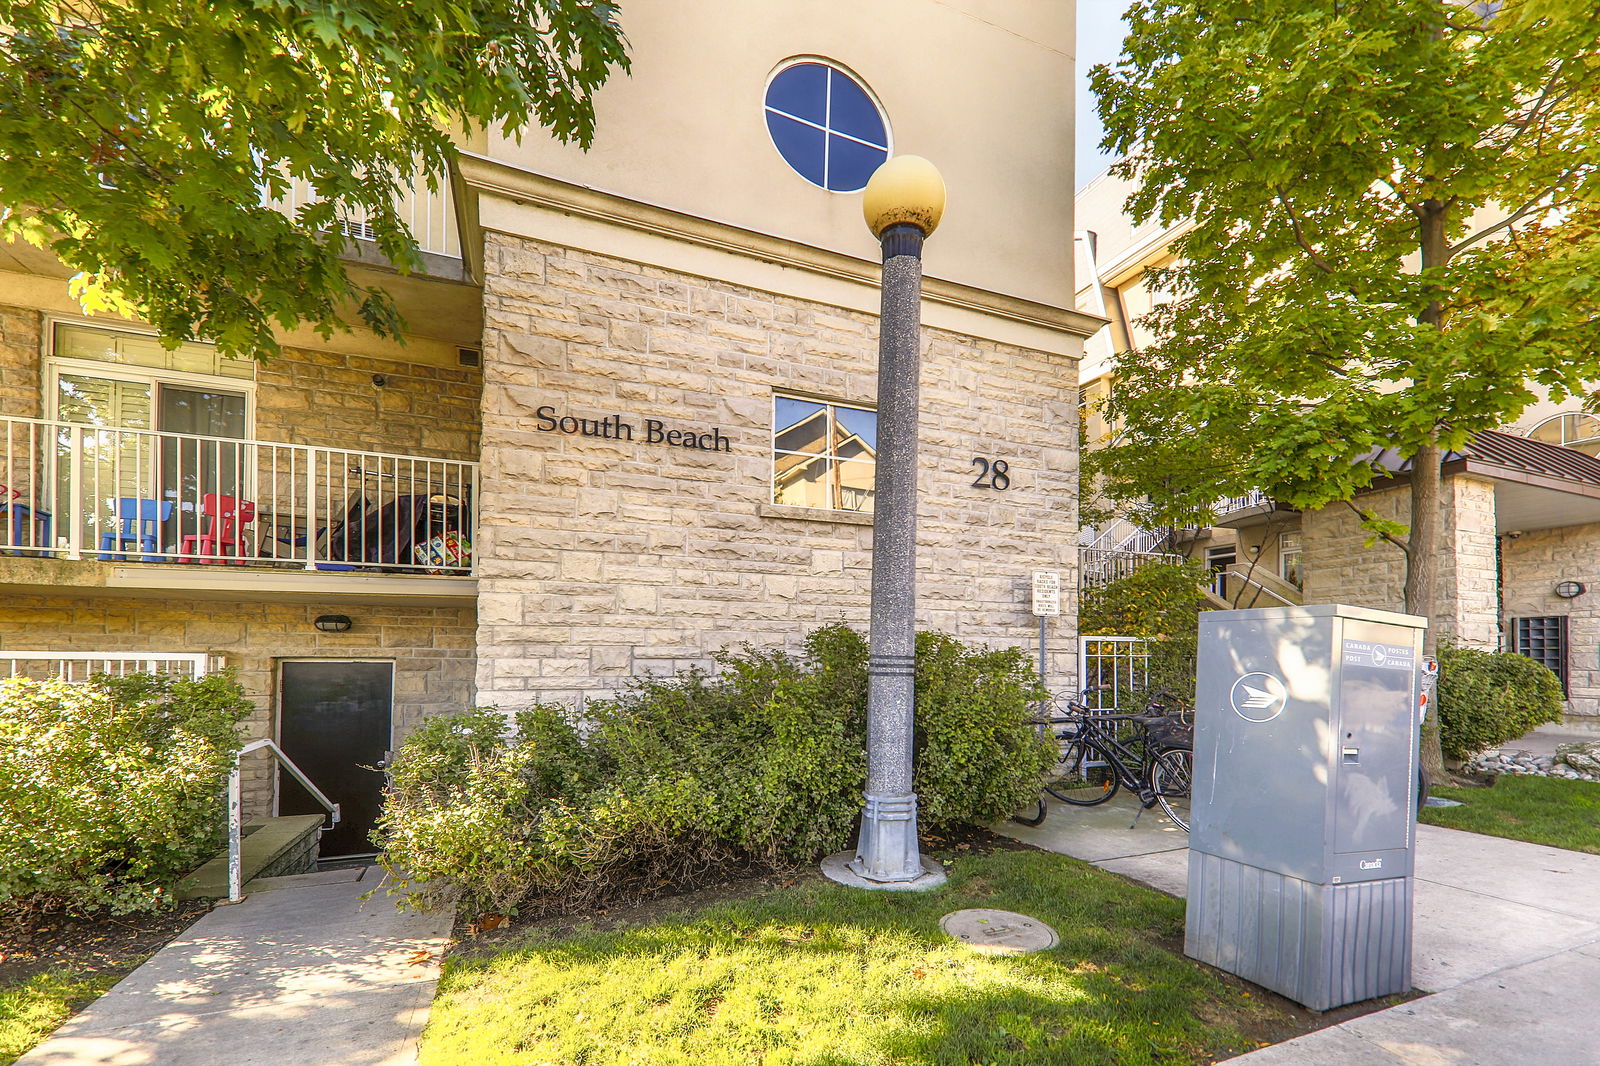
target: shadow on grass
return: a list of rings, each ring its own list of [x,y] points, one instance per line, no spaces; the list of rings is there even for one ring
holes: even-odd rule
[[[1059,856],[1013,852],[964,859],[945,888],[921,894],[869,893],[829,884],[811,884],[628,929],[562,936],[485,960],[454,964],[447,973],[424,1046],[427,1066],[486,1066],[500,1062],[741,1064],[771,1061],[818,1066],[876,1066],[880,1064],[1173,1064],[1209,1061],[1217,1052],[1239,1046],[1230,992],[1206,971],[1165,949],[1181,928],[1183,904]],[[1026,912],[1054,926],[1063,938],[1059,948],[1024,956],[981,955],[950,940],[938,928],[938,918],[951,910],[978,905]]]

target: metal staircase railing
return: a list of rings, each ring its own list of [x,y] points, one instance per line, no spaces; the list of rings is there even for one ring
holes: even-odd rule
[[[331,801],[271,739],[259,739],[246,743],[235,756],[229,779],[228,789],[229,903],[242,902],[242,791],[241,761],[244,756],[259,750],[266,750],[297,780],[330,815],[330,823],[322,829],[326,831],[338,825],[341,817],[340,805]]]

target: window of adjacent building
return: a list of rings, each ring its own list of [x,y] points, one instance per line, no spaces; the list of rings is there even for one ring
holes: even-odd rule
[[[1600,454],[1600,418],[1584,412],[1574,412],[1554,416],[1535,425],[1526,435],[1530,438],[1575,449],[1593,455]]]
[[[1279,535],[1279,575],[1287,582],[1297,587],[1303,587],[1304,579],[1304,567],[1300,532],[1287,530]]]
[[[872,512],[876,446],[876,412],[868,408],[778,395],[774,399],[773,468],[773,499],[776,504],[857,512]]]
[[[1567,691],[1568,675],[1567,651],[1568,643],[1568,620],[1565,615],[1512,618],[1512,650],[1535,660],[1550,669],[1560,679],[1564,695]]]
[[[780,68],[767,85],[764,106],[766,124],[774,146],[790,167],[811,183],[834,192],[855,192],[864,188],[870,175],[890,156],[890,140],[887,121],[866,87],[838,67],[820,60],[802,60]]]

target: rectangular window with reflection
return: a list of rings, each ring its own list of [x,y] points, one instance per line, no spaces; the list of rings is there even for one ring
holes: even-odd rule
[[[876,441],[876,412],[867,408],[785,396],[774,397],[773,470],[773,502],[785,505],[868,513],[873,511]]]
[[[1512,619],[1513,651],[1533,659],[1550,669],[1561,680],[1563,695],[1567,695],[1568,673],[1567,649],[1568,643],[1568,620],[1566,616],[1543,616],[1539,617],[1520,617]]]

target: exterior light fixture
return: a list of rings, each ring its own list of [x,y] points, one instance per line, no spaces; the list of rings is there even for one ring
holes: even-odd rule
[[[937,169],[924,158],[900,155],[876,169],[863,194],[863,212],[868,227],[880,243],[883,260],[878,375],[878,453],[875,473],[867,727],[868,770],[858,848],[824,859],[823,872],[832,879],[860,887],[893,890],[932,888],[946,880],[941,867],[920,857],[913,777],[915,553],[916,537],[920,322],[923,242],[939,223],[945,204],[945,186]]]
[[[353,623],[349,617],[344,615],[321,615],[314,620],[314,625],[319,631],[336,633],[349,631],[352,627]]]
[[[1583,583],[1571,580],[1558,582],[1554,590],[1557,596],[1564,599],[1573,599],[1585,593],[1587,589]]]

